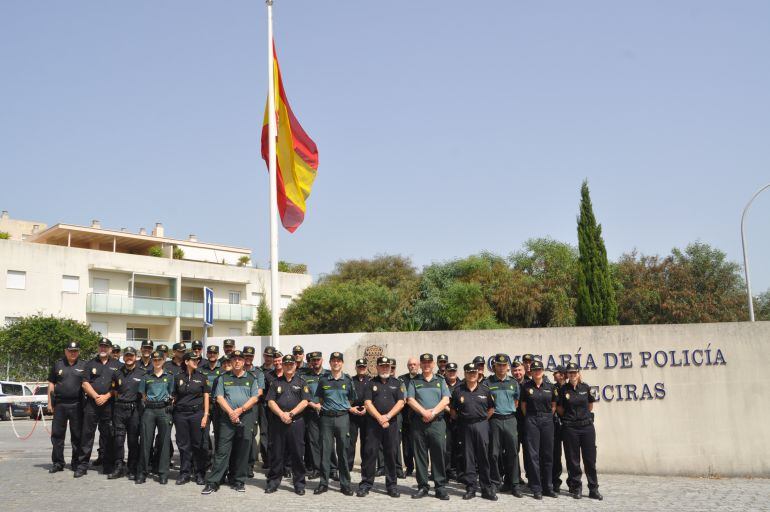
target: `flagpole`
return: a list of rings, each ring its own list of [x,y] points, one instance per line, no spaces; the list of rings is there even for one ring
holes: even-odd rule
[[[268,79],[269,83],[268,96],[268,130],[269,164],[270,202],[270,248],[271,292],[271,344],[279,350],[280,289],[278,267],[278,222],[277,187],[276,135],[277,137],[276,121],[273,37],[273,23],[272,14],[273,0],[266,0],[268,21]]]

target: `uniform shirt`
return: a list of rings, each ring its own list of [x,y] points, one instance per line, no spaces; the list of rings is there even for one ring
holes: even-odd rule
[[[309,388],[301,377],[295,373],[291,380],[287,380],[285,375],[275,378],[268,389],[266,401],[275,401],[281,411],[288,412],[295,408],[298,404],[304,400],[310,401],[311,397]]]
[[[321,410],[333,412],[347,411],[351,408],[351,404],[357,400],[355,388],[350,377],[346,373],[341,373],[339,378],[335,379],[330,373],[320,378],[315,394],[316,397],[322,400]]]
[[[361,377],[357,376],[352,377],[352,381],[356,396],[356,400],[350,404],[354,407],[363,407],[364,403],[364,399],[365,389],[370,380],[368,376],[365,375]]]
[[[588,408],[588,404],[596,401],[590,390],[590,386],[582,382],[575,387],[568,383],[563,386],[559,393],[558,405],[564,408],[564,414],[561,419],[566,423],[591,419],[591,414]]]
[[[448,380],[446,380],[448,390],[449,390],[451,397],[451,394],[456,387],[462,383],[462,379],[457,378],[453,384],[450,384]]]
[[[521,401],[527,404],[527,415],[535,413],[550,413],[552,409],[551,405],[558,400],[558,392],[554,384],[545,381],[544,378],[539,389],[535,384],[534,380],[530,380],[524,383],[521,389]]]
[[[212,369],[208,360],[203,364],[199,365],[197,370],[201,373],[206,376],[213,389],[214,380],[223,373],[222,369],[218,362],[216,363],[214,368]]]
[[[270,388],[276,380],[280,378],[274,369],[264,372],[265,390],[265,396]]]
[[[227,372],[220,376],[217,382],[215,390],[215,397],[224,397],[230,407],[233,409],[243,406],[251,397],[257,397],[260,388],[256,377],[248,372],[244,372],[239,378],[232,372]]]
[[[407,398],[413,398],[425,409],[434,409],[444,397],[449,397],[450,393],[445,380],[441,377],[433,376],[430,381],[427,381],[422,374],[418,374],[417,376],[411,379],[407,387]]]
[[[170,373],[175,376],[182,373],[186,371],[184,363],[178,364],[173,360],[166,361],[163,366],[164,370]]]
[[[109,392],[113,389],[113,379],[114,375],[119,369],[122,364],[117,361],[110,358],[103,364],[98,357],[88,361],[85,365],[85,381],[89,383],[97,394],[102,395]]]
[[[174,385],[173,394],[175,398],[175,405],[183,408],[196,406],[203,410],[203,404],[204,394],[211,392],[210,384],[206,376],[197,370],[190,374],[186,372],[174,376]]]
[[[477,384],[473,390],[469,390],[468,383],[464,382],[456,387],[452,392],[450,404],[453,409],[457,411],[457,418],[461,421],[466,421],[486,419],[488,409],[495,407],[487,386],[482,384]]]
[[[143,377],[147,372],[135,364],[133,369],[129,370],[124,364],[113,376],[114,388],[116,392],[116,400],[123,402],[135,402],[139,400],[139,386]]]
[[[320,373],[316,374],[309,370],[300,376],[304,381],[308,387],[311,397],[310,401],[314,403],[319,403],[319,399],[316,395],[317,388],[321,378],[322,377],[328,374],[328,370],[321,369]]]
[[[56,399],[63,399],[72,400],[81,398],[83,393],[82,389],[82,385],[85,375],[85,364],[82,360],[77,360],[71,365],[67,362],[66,356],[54,363],[49,372],[48,381],[55,385],[53,394]]]
[[[405,388],[404,384],[398,379],[391,377],[383,381],[379,376],[368,381],[364,388],[362,401],[371,401],[375,409],[381,414],[387,414],[395,406],[397,402],[404,400]]]
[[[145,396],[147,402],[169,402],[173,393],[174,381],[174,376],[168,372],[164,370],[160,376],[156,376],[154,372],[149,372],[145,374],[139,384],[138,392]]]
[[[147,372],[151,372],[153,368],[152,362],[152,358],[149,358],[146,364],[144,362],[141,357],[137,359],[136,366],[146,371]]]
[[[496,375],[492,375],[486,382],[493,400],[495,409],[494,415],[507,415],[516,413],[516,406],[515,402],[520,399],[520,392],[518,383],[512,377],[508,376],[501,380]]]
[[[265,389],[265,377],[264,373],[260,368],[252,366],[251,368],[246,371],[253,375],[257,380],[260,389]]]

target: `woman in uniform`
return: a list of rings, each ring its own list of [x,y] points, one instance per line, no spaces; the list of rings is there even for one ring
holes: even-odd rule
[[[589,489],[589,497],[593,499],[602,500],[603,496],[599,493],[596,466],[596,436],[593,421],[593,404],[595,400],[588,385],[582,381],[578,365],[571,362],[566,368],[568,379],[560,393],[557,410],[561,417],[562,427],[562,437],[564,445],[568,475],[567,482],[570,494],[576,499],[581,499],[582,475],[580,464],[581,452]]]
[[[174,377],[164,369],[165,355],[157,350],[151,354],[153,369],[145,374],[139,384],[138,392],[142,395],[144,407],[141,422],[140,445],[140,455],[135,484],[144,484],[151,460],[152,443],[156,429],[158,433],[159,462],[158,482],[163,485],[167,484],[170,453],[170,439],[171,421],[170,408],[174,383]]]
[[[529,455],[529,486],[533,493],[535,499],[541,500],[544,495],[555,499],[558,495],[553,492],[552,483],[553,450],[554,444],[554,415],[559,392],[554,385],[544,379],[544,369],[541,361],[535,360],[530,365],[532,380],[527,381],[522,385],[521,400],[521,406],[524,417],[525,427],[526,448]]]
[[[180,469],[176,484],[181,485],[189,482],[194,475],[197,485],[205,485],[205,477],[207,448],[203,441],[209,417],[209,407],[210,387],[207,377],[197,369],[202,356],[188,351],[183,357],[184,371],[175,376],[173,421],[176,431],[176,439],[180,454]]]

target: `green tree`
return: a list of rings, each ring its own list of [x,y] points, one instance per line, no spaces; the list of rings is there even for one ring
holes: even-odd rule
[[[307,264],[296,264],[283,261],[279,261],[278,266],[278,270],[281,272],[303,274],[307,273]]]
[[[585,326],[598,325],[614,325],[618,323],[618,311],[615,296],[615,287],[613,282],[605,247],[601,232],[601,225],[597,223],[594,215],[587,181],[583,181],[581,189],[580,213],[577,227],[578,237],[579,261],[577,279],[576,324]]]
[[[30,381],[46,379],[48,370],[55,361],[63,356],[63,352],[67,344],[73,340],[80,343],[81,358],[85,359],[95,353],[100,335],[92,331],[87,324],[70,319],[36,315],[22,318],[0,329],[0,365],[4,370],[10,361],[10,376],[12,380]]]
[[[257,315],[256,320],[253,325],[251,334],[254,336],[268,336],[272,334],[272,325],[271,312],[266,303],[265,299],[262,299],[257,309]]]
[[[10,239],[10,237],[9,233],[2,231],[0,231],[0,239]]]
[[[177,246],[173,247],[172,255],[173,259],[183,259],[185,254],[183,249]]]
[[[250,262],[250,257],[246,255],[242,255],[244,256],[239,257],[238,261],[237,266],[242,267],[247,266]]]
[[[148,254],[149,256],[158,257],[162,257],[163,253],[162,248],[159,246],[151,246],[148,250]]]
[[[762,321],[770,321],[770,289],[763,293],[758,296],[754,298],[755,319]]]

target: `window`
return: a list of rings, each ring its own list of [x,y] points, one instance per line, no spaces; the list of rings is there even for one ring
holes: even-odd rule
[[[282,295],[281,297],[280,306],[282,310],[287,308],[290,303],[291,303],[293,299],[292,296],[288,295]]]
[[[126,328],[126,337],[127,341],[145,341],[149,339],[149,328]]]
[[[79,293],[79,276],[63,275],[62,278],[62,292],[69,293]]]
[[[241,336],[242,334],[242,330],[239,328],[229,328],[229,336]]]
[[[6,316],[4,320],[5,324],[5,326],[9,326],[12,324],[21,320],[21,317],[10,317]]]
[[[181,341],[185,343],[190,343],[192,340],[192,334],[191,330],[181,330],[180,333]]]
[[[26,289],[26,272],[22,271],[7,270],[7,289],[18,289],[22,290]]]
[[[134,297],[151,297],[151,289],[149,286],[145,286],[135,285],[134,288]]]
[[[93,278],[93,294],[109,294],[109,279],[97,278]]]
[[[23,393],[23,388],[21,384],[16,384],[2,383],[0,386],[0,392],[6,395],[13,396],[23,396],[24,392]]]
[[[240,304],[240,292],[236,291],[230,291],[229,294],[229,304]]]
[[[108,330],[108,323],[106,322],[91,322],[90,324],[91,330],[98,333],[103,336],[107,336]]]

